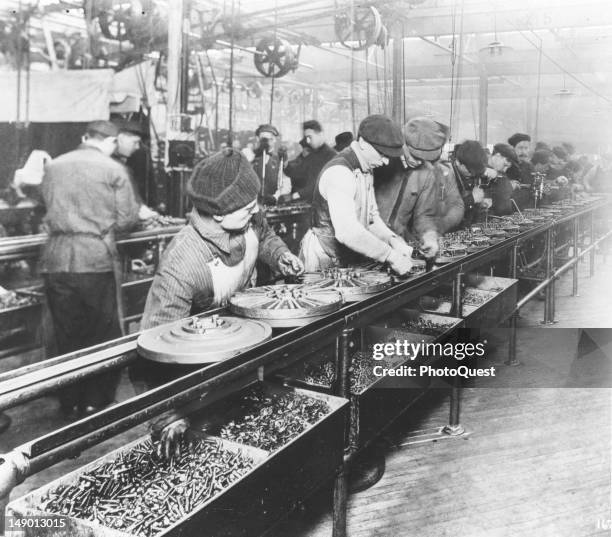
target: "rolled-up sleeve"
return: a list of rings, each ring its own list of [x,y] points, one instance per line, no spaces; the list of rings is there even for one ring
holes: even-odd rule
[[[319,189],[322,196],[327,200],[331,219],[335,234],[335,238],[341,243],[353,251],[375,260],[385,262],[391,251],[391,247],[362,225],[357,218],[354,203],[356,193],[355,178],[349,169],[343,166],[332,166],[323,173],[319,182]]]

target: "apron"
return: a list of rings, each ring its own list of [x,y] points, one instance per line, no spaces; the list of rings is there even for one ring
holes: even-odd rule
[[[259,241],[253,229],[250,226],[248,230],[245,234],[246,245],[244,258],[240,262],[233,266],[229,266],[225,264],[217,257],[207,263],[212,278],[214,293],[214,307],[224,306],[235,292],[254,285],[256,278],[255,263],[257,259],[259,250]]]

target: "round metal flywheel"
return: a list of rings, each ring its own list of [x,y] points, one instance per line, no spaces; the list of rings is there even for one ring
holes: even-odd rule
[[[336,15],[334,21],[335,33],[340,42],[343,46],[352,50],[364,50],[369,46],[376,43],[381,39],[386,39],[381,35],[383,32],[383,25],[381,16],[378,10],[372,6],[366,7],[356,7],[352,9],[347,9]]]
[[[319,272],[307,273],[303,276],[303,281],[311,287],[323,290],[337,290],[342,294],[346,302],[352,302],[362,300],[374,293],[380,292],[392,285],[392,279],[390,275],[378,270],[365,270],[350,267],[348,268],[333,268],[324,270]]]
[[[315,286],[303,284],[293,284],[291,285],[275,285],[252,288],[235,294],[230,300],[229,307],[232,312],[246,317],[264,320],[274,327],[287,327],[304,325],[317,318],[335,311],[341,307],[343,300],[340,292],[332,289],[320,289]]]
[[[256,68],[263,76],[271,78],[276,78],[284,76],[297,68],[298,64],[297,57],[288,41],[278,38],[271,38],[267,37],[260,40],[256,47],[256,51],[254,57],[254,64]]]
[[[220,316],[216,314],[208,317],[193,317],[181,320],[171,324],[163,325],[144,331],[139,337],[137,342],[139,354],[144,357],[154,361],[168,363],[195,364],[212,363],[235,356],[254,346],[271,338],[272,328],[265,322],[228,316]]]

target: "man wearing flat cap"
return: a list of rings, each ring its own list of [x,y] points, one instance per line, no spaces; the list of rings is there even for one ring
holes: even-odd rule
[[[509,144],[499,143],[494,145],[492,153],[489,159],[489,167],[484,171],[489,180],[487,187],[485,188],[486,198],[491,200],[490,213],[496,216],[502,216],[514,213],[514,206],[512,202],[512,196],[517,187],[510,180],[506,174],[507,170],[513,165],[518,166],[519,162],[515,151]]]
[[[115,271],[119,263],[114,238],[115,232],[128,230],[137,223],[139,207],[125,168],[110,157],[116,149],[118,128],[110,121],[94,121],[88,125],[80,146],[75,150],[60,156],[47,165],[42,183],[42,193],[47,209],[45,220],[49,233],[41,258],[41,269],[44,279],[48,303],[52,316],[58,350],[62,354],[97,344],[121,336],[117,310]],[[118,377],[115,372],[101,374],[62,389],[60,393],[60,406],[66,417],[73,418],[94,412],[113,401]]]
[[[319,271],[330,267],[352,265],[371,260],[389,264],[398,274],[408,273],[412,266],[411,258],[412,248],[399,236],[386,226],[379,214],[374,191],[372,171],[376,168],[388,164],[390,158],[403,156],[403,138],[400,128],[388,117],[381,115],[372,115],[365,118],[360,124],[357,137],[348,147],[328,162],[319,175],[313,196],[313,225],[302,240],[300,256],[304,261],[307,271]]]
[[[518,165],[513,165],[508,169],[506,173],[508,177],[513,183],[515,190],[513,194],[513,198],[521,209],[531,206],[533,203],[531,192],[531,187],[533,183],[533,177],[534,169],[531,163],[531,138],[528,134],[522,133],[514,133],[508,140],[508,144],[514,148],[518,161]]]
[[[447,194],[443,185],[439,186],[440,182],[444,180],[444,168],[437,164],[446,140],[447,132],[444,126],[428,118],[418,117],[412,119],[404,126],[405,154],[403,159],[397,159],[388,166],[375,171],[375,188],[377,202],[382,219],[392,230],[407,240],[420,239],[421,249],[428,257],[434,257],[438,250],[438,221],[440,205],[439,193]],[[463,216],[463,205],[455,186],[454,191],[458,199],[461,211],[458,220]]]
[[[258,141],[258,145],[255,150],[255,156],[252,162],[252,165],[261,183],[261,188],[258,198],[260,202],[265,205],[276,205],[280,196],[291,194],[291,181],[285,174],[283,169],[287,161],[286,149],[277,150],[276,146],[279,133],[275,126],[268,124],[262,124],[255,131]]]
[[[193,171],[187,186],[187,192],[194,206],[187,225],[174,237],[165,251],[148,294],[140,329],[150,328],[224,305],[234,293],[254,283],[255,261],[260,260],[282,274],[295,276],[303,273],[303,265],[268,225],[259,208],[257,199],[261,186],[259,179],[245,156],[232,148],[226,149],[200,162]],[[173,373],[156,364],[142,359],[129,370],[136,389],[149,388],[169,380]],[[176,413],[170,412],[153,423],[153,429],[163,432],[164,440],[168,440],[168,446],[186,430],[185,421]]]

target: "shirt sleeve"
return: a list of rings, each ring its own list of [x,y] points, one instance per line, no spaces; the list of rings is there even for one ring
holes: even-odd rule
[[[138,216],[139,206],[128,174],[124,169],[117,167],[116,177],[113,184],[115,192],[116,222],[116,229],[120,231],[126,231],[133,227],[138,221]]]
[[[335,232],[336,239],[350,249],[365,256],[381,262],[385,261],[391,252],[391,247],[374,233],[366,228],[358,221],[354,204],[356,192],[355,178],[348,168],[341,166],[332,166],[325,171],[319,182],[319,190],[323,198],[327,200],[331,219]],[[390,233],[380,218],[376,209],[374,221],[381,224],[375,224],[375,231],[384,235],[385,233],[379,226],[383,226]]]
[[[259,246],[258,259],[273,268],[277,267],[280,256],[284,253],[290,251],[284,242],[268,224],[266,218],[260,213],[254,217],[254,225],[260,241]]]
[[[440,233],[444,233],[457,227],[461,222],[464,216],[465,206],[454,177],[450,175],[445,177],[440,177],[440,184],[444,186],[446,191],[443,193],[445,204],[445,213],[439,216],[439,229]],[[423,205],[422,214],[422,219],[419,224],[421,234],[425,232],[430,224],[431,215],[427,209],[427,204],[432,203],[436,208],[435,189],[435,181],[432,185],[433,193],[427,195],[418,203]],[[417,227],[416,221],[414,226]],[[444,173],[444,170],[439,173]]]

